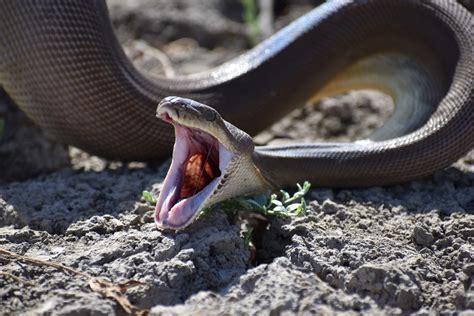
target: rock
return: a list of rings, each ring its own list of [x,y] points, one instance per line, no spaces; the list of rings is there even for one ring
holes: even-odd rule
[[[367,219],[363,219],[361,220],[357,223],[357,227],[365,230],[366,229],[371,225],[371,221]]]
[[[466,264],[463,268],[463,272],[469,276],[472,275],[474,275],[474,263],[468,263],[470,264]]]
[[[469,309],[474,310],[474,293],[469,293],[465,298],[465,302],[464,304],[466,309]]]
[[[357,291],[364,290],[368,291],[372,293],[378,293],[382,291],[384,287],[384,282],[388,272],[385,267],[374,264],[365,264],[356,270],[352,275],[349,281],[348,286],[352,288],[359,290]]]
[[[419,292],[417,288],[413,289],[409,289],[401,288],[398,292],[397,294],[396,301],[397,306],[401,307],[404,310],[414,309],[419,308],[419,307],[421,303]]]
[[[330,200],[325,200],[322,204],[322,211],[326,214],[335,214],[339,209],[339,205],[334,202]]]
[[[433,235],[427,228],[420,225],[416,225],[413,231],[413,237],[416,243],[422,246],[428,247],[429,246],[435,241],[435,237]]]

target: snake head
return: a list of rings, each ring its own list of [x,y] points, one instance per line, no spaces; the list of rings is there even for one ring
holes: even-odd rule
[[[252,139],[249,135],[223,119],[217,111],[210,107],[192,100],[178,97],[167,97],[160,102],[157,109],[157,117],[173,125],[175,130],[175,141],[172,162],[166,177],[155,208],[155,221],[159,228],[181,229],[189,225],[203,209],[216,203],[237,195],[254,194],[268,189],[268,184],[253,163],[252,158],[254,147]]]

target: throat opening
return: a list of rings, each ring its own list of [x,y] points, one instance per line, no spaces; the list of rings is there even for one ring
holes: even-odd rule
[[[214,179],[220,176],[221,172],[219,168],[219,148],[218,141],[211,136],[202,132],[196,131],[189,136],[189,155],[182,165],[183,175],[181,188],[179,198],[184,199],[192,196],[198,193]]]

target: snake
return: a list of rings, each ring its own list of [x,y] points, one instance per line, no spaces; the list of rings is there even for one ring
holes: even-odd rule
[[[52,0],[0,0],[0,85],[17,105],[52,138],[107,158],[146,161],[162,159],[173,153],[173,158],[156,206],[155,219],[160,228],[181,229],[190,224],[203,209],[212,204],[237,195],[251,194],[308,180],[318,187],[358,187],[391,185],[425,177],[450,165],[474,147],[473,109],[474,47],[474,17],[454,0],[334,0],[326,2],[243,54],[208,71],[184,76],[168,77],[153,77],[136,69],[127,58],[113,32],[105,0],[66,1]],[[251,137],[307,101],[336,95],[354,89],[373,89],[388,94],[396,107],[388,119],[366,139],[344,143],[320,143],[255,146]]]

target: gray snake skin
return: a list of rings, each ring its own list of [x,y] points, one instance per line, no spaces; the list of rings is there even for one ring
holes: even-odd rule
[[[152,79],[138,72],[127,59],[113,33],[104,1],[16,0],[0,0],[0,85],[27,115],[55,139],[105,157],[129,160],[154,160],[170,154],[173,144],[173,128],[154,117],[158,101],[169,95],[178,95],[212,106],[228,121],[250,134],[255,134],[309,99],[333,95],[349,89],[370,88],[381,90],[393,98],[396,109],[385,125],[368,140],[354,143],[314,144],[256,147],[253,157],[256,165],[265,177],[280,186],[293,185],[296,181],[311,180],[314,185],[343,187],[393,184],[428,175],[451,164],[474,146],[473,106],[474,50],[474,17],[453,0],[369,0],[362,1],[336,0],[328,2],[293,23],[249,52],[208,72],[185,77]]]

